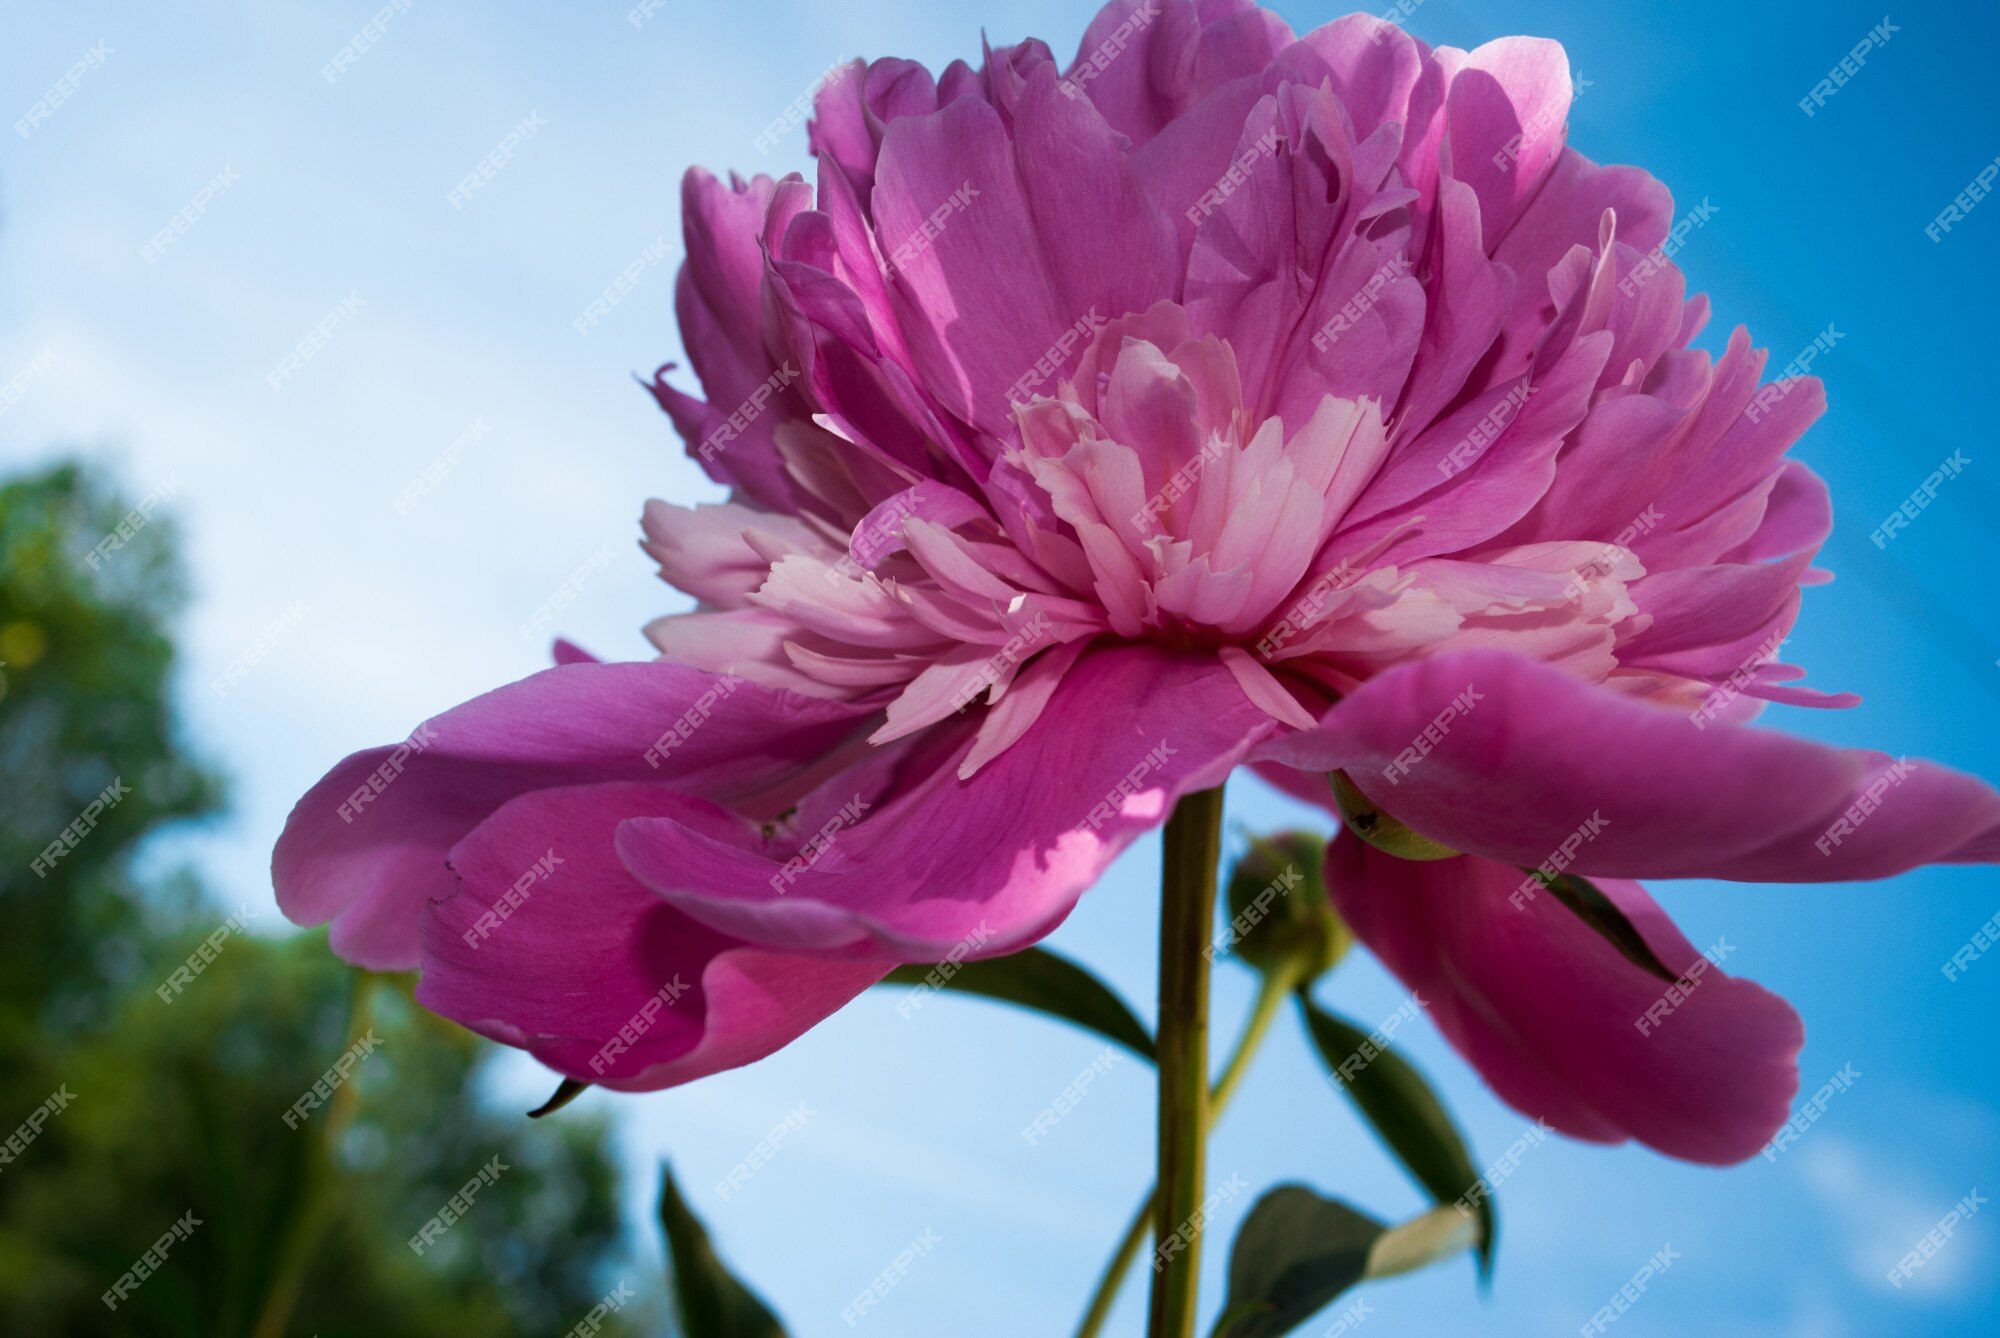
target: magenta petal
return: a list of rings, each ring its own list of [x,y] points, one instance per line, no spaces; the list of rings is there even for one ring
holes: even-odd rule
[[[371,969],[404,970],[418,965],[417,919],[425,903],[449,895],[453,885],[443,859],[451,846],[508,799],[545,787],[615,780],[650,781],[714,798],[739,799],[771,787],[850,736],[867,709],[794,694],[669,663],[563,665],[485,694],[426,722],[403,745],[365,750],[340,762],[296,804],[273,854],[273,876],[280,907],[296,924],[331,923],[331,946],[346,959]],[[695,721],[682,740],[672,733],[680,721]]]
[[[1524,1113],[1576,1138],[1609,1143],[1633,1138],[1671,1156],[1724,1165],[1751,1156],[1789,1116],[1804,1028],[1785,1001],[1751,982],[1729,976],[1717,965],[1734,949],[1725,940],[1700,953],[1638,884],[1612,880],[1600,883],[1682,984],[1671,986],[1632,962],[1553,896],[1515,897],[1523,876],[1514,868],[1469,856],[1430,862],[1399,861],[1344,833],[1327,851],[1327,887],[1352,929],[1415,994],[1444,1034],[1504,1099]]]
[[[2000,832],[2000,798],[1986,783],[1931,763],[1896,764],[1878,754],[1837,749],[1761,730],[1708,721],[1581,682],[1551,667],[1495,650],[1471,650],[1401,666],[1361,686],[1328,714],[1318,729],[1272,739],[1257,756],[1313,771],[1345,769],[1368,797],[1401,821],[1443,844],[1520,868],[1539,866],[1569,842],[1571,872],[1619,877],[1716,877],[1758,881],[1834,881],[1879,878],[1932,862],[1991,862]],[[1579,843],[1571,839],[1588,825],[1598,828]]]
[[[550,1067],[572,1078],[622,1090],[656,1090],[756,1060],[787,1044],[887,973],[889,962],[815,960],[784,956],[721,935],[664,904],[626,872],[612,848],[615,830],[623,820],[688,810],[693,803],[655,784],[606,784],[539,791],[508,802],[457,844],[450,855],[459,890],[423,914],[423,976],[416,996],[423,1005],[495,1040],[525,1048]]]
[[[832,778],[799,814],[792,831],[761,850],[718,838],[674,817],[633,821],[620,830],[619,848],[632,872],[672,903],[720,932],[794,951],[933,960],[970,939],[984,956],[1025,946],[1055,927],[1122,848],[1164,819],[1181,794],[1217,785],[1276,724],[1247,700],[1229,672],[1215,658],[1178,659],[1149,648],[1131,647],[1087,653],[1069,670],[1029,730],[965,781],[958,768],[975,743],[971,723],[939,727],[887,777],[880,761]]]

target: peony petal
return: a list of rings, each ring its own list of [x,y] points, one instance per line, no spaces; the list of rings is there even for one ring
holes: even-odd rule
[[[571,1078],[628,1092],[664,1088],[750,1062],[790,1042],[887,973],[890,962],[816,960],[779,955],[718,934],[663,903],[622,868],[612,847],[616,828],[627,819],[687,812],[694,803],[659,784],[613,783],[536,791],[506,803],[454,846],[450,856],[458,891],[423,910],[423,974],[416,991],[421,1004],[493,1039],[524,1048],[550,1067]]]
[[[1552,895],[1523,896],[1519,870],[1471,856],[1424,862],[1397,860],[1344,833],[1327,850],[1327,888],[1354,933],[1421,999],[1433,1021],[1498,1094],[1522,1112],[1574,1137],[1605,1143],[1635,1139],[1669,1155],[1707,1164],[1735,1163],[1755,1153],[1789,1116],[1804,1029],[1783,999],[1718,969],[1734,947],[1723,939],[1704,956],[1678,930],[1638,884],[1607,880],[1599,884],[1682,983],[1671,986],[1630,960]]]
[[[1068,669],[1031,728],[967,782],[956,773],[976,742],[971,721],[930,733],[890,773],[877,766],[830,780],[822,791],[822,809],[855,815],[832,830],[800,818],[789,861],[781,839],[770,857],[710,837],[693,824],[671,818],[634,821],[621,830],[618,844],[629,868],[670,902],[722,932],[790,951],[931,961],[974,938],[985,956],[1023,947],[1053,929],[1123,847],[1165,818],[1180,795],[1219,784],[1255,743],[1276,728],[1213,657],[1174,657],[1143,646],[1089,652]]]
[[[782,808],[782,783],[853,736],[870,708],[808,698],[670,663],[567,664],[482,695],[424,723],[405,744],[355,753],[336,766],[296,804],[273,854],[273,876],[280,907],[296,924],[331,923],[331,946],[345,959],[374,970],[406,970],[417,966],[417,920],[423,906],[452,892],[444,857],[451,846],[508,799],[549,786],[616,780],[657,781],[718,800],[751,804],[776,786]]]
[[[1573,873],[1619,877],[1716,877],[1760,881],[1831,881],[1882,878],[1928,862],[1992,862],[2000,839],[2000,795],[1976,779],[1930,763],[1900,764],[1876,754],[1834,748],[1643,703],[1503,652],[1476,649],[1400,666],[1365,684],[1336,706],[1317,729],[1270,739],[1257,756],[1312,771],[1346,770],[1366,795],[1416,831],[1456,849],[1527,869],[1559,857]]]

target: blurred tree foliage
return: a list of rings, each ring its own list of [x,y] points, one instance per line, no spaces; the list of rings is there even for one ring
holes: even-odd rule
[[[537,1125],[481,1102],[477,1076],[489,1047],[413,1005],[407,978],[359,975],[339,964],[317,932],[274,941],[234,930],[189,875],[135,876],[134,847],[161,824],[216,812],[221,786],[182,746],[171,705],[172,623],[185,598],[170,522],[158,512],[94,570],[84,558],[131,508],[81,467],[65,464],[0,485],[0,911],[0,1141],[18,1133],[37,1110],[61,1103],[0,1167],[0,1332],[213,1337],[563,1334],[620,1282],[653,1292],[620,1256],[616,1182],[603,1123],[571,1114]],[[406,1243],[496,1156],[506,1169],[421,1257]],[[131,789],[42,877],[29,866],[117,778]],[[113,1311],[99,1298],[187,1213],[199,1223]],[[362,1035],[374,1042],[334,1096],[289,1127],[284,1115]],[[179,990],[159,988],[206,943],[209,960]],[[598,1332],[630,1334],[649,1312],[628,1310]]]

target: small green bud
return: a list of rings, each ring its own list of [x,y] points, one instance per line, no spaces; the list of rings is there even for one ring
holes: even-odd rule
[[[1325,839],[1307,832],[1289,831],[1266,837],[1252,837],[1249,850],[1237,861],[1227,881],[1226,905],[1229,918],[1211,951],[1229,951],[1265,975],[1281,970],[1295,972],[1302,986],[1333,967],[1352,944],[1352,934],[1330,904],[1324,881]]]
[[[1347,828],[1363,841],[1384,852],[1410,861],[1431,861],[1455,857],[1462,853],[1421,834],[1399,821],[1369,799],[1343,771],[1333,771],[1330,777],[1337,805]]]

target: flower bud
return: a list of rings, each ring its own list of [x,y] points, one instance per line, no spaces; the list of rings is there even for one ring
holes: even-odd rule
[[[1334,966],[1352,943],[1352,934],[1331,906],[1324,883],[1325,839],[1311,833],[1294,831],[1252,838],[1250,848],[1234,866],[1227,881],[1226,906],[1230,918],[1216,944],[1267,975],[1279,970],[1295,971],[1298,985],[1308,983]]]
[[[1462,853],[1420,834],[1393,817],[1367,797],[1343,771],[1335,770],[1330,777],[1337,805],[1347,828],[1359,838],[1385,853],[1413,861],[1430,861],[1454,857]]]

